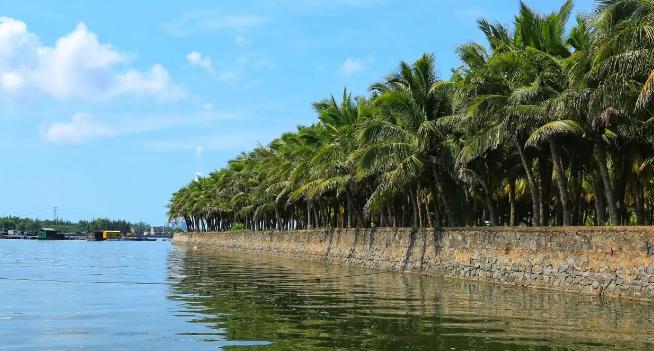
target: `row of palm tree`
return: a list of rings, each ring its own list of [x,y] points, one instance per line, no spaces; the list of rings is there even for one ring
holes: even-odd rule
[[[385,226],[433,227],[475,225],[651,225],[654,218],[654,0],[599,0],[593,14],[571,18],[574,2],[567,0],[558,11],[541,15],[522,2],[512,28],[482,19],[477,22],[488,42],[463,44],[456,50],[462,63],[446,81],[436,75],[433,55],[425,54],[412,64],[401,62],[398,69],[371,86],[368,97],[354,97],[346,90],[338,101],[334,97],[313,104],[319,120],[235,158],[224,168],[191,182],[172,195],[168,213],[171,220],[183,220],[192,231],[255,230]]]

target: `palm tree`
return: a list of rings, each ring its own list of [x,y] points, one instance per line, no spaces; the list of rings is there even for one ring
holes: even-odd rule
[[[312,160],[318,167],[320,175],[311,188],[314,195],[320,196],[329,191],[336,192],[336,196],[345,195],[348,212],[353,215],[356,220],[356,226],[363,226],[363,215],[354,199],[356,193],[360,193],[364,187],[363,180],[353,177],[354,172],[353,165],[349,157],[358,147],[356,136],[358,126],[373,117],[374,109],[370,102],[363,98],[353,99],[345,88],[340,105],[333,98],[314,103],[314,109],[318,112],[320,121],[326,128],[330,142],[323,144]],[[380,221],[384,223],[383,212],[380,216]]]
[[[373,175],[377,174],[382,178],[364,207],[367,212],[378,209],[385,200],[403,191],[408,191],[413,210],[414,226],[419,226],[419,208],[418,197],[421,177],[432,177],[435,186],[434,197],[439,199],[445,211],[448,226],[457,224],[444,183],[444,166],[448,156],[443,143],[442,125],[438,123],[439,118],[449,115],[451,110],[450,101],[444,91],[439,88],[439,81],[434,68],[434,59],[432,55],[425,54],[412,65],[402,62],[397,72],[388,75],[383,82],[373,84],[370,89],[373,94],[373,102],[380,109],[375,117],[367,120],[360,130],[360,142],[364,145],[356,154],[360,176]]]
[[[486,46],[475,43],[463,44],[456,50],[462,62],[449,80],[440,80],[435,72],[433,55],[425,54],[412,64],[401,62],[398,69],[371,87],[368,97],[354,97],[345,89],[339,102],[333,97],[314,103],[317,121],[239,155],[209,176],[196,178],[173,194],[168,205],[169,220],[183,220],[191,231],[258,230],[411,225],[415,227],[467,224],[517,225],[521,222],[533,225],[622,224],[650,224],[654,222],[654,30],[654,2],[650,0],[599,0],[595,14],[577,18],[573,29],[566,30],[572,10],[572,0],[568,0],[556,11],[541,15],[522,2],[513,27],[498,25],[482,18],[477,24],[486,37]],[[558,191],[549,194],[553,178]]]

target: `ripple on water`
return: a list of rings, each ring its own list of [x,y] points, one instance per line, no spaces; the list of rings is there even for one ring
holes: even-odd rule
[[[355,350],[593,350],[654,350],[654,306],[649,304],[514,288],[352,268],[250,255],[171,247],[169,242],[112,243],[3,241],[0,245],[0,350],[48,349],[59,350],[85,349],[100,350]]]
[[[186,251],[179,247],[172,255],[186,277],[172,284],[173,290],[184,295],[178,299],[206,309],[195,312],[211,315],[219,311],[228,314],[219,319],[231,338],[244,339],[258,338],[273,341],[267,349],[282,350],[286,348],[358,350],[362,349],[397,350],[428,350],[437,349],[476,350],[631,350],[652,349],[654,338],[654,305],[642,303],[614,300],[599,300],[593,297],[447,280],[408,274],[388,273],[265,257],[204,250]]]

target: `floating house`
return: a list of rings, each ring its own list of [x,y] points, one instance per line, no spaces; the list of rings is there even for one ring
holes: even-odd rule
[[[90,231],[88,234],[88,240],[96,241],[111,240],[117,240],[121,238],[121,232],[119,231],[113,231],[105,230],[103,231]]]
[[[38,239],[41,240],[66,240],[65,235],[52,228],[43,228],[38,231]]]
[[[101,241],[103,240],[102,231],[90,231],[88,232],[87,233],[87,240],[92,241]]]
[[[104,240],[119,239],[121,238],[121,232],[119,231],[103,231],[103,238]]]

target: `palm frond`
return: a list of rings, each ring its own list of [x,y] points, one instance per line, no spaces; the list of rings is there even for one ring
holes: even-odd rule
[[[534,147],[548,140],[549,139],[563,136],[574,135],[582,136],[584,132],[583,128],[575,121],[571,120],[556,120],[558,121],[553,121],[542,126],[537,129],[531,134],[526,143],[526,146]]]
[[[644,84],[640,94],[636,103],[636,109],[644,109],[650,102],[654,93],[654,70],[652,70]]]

